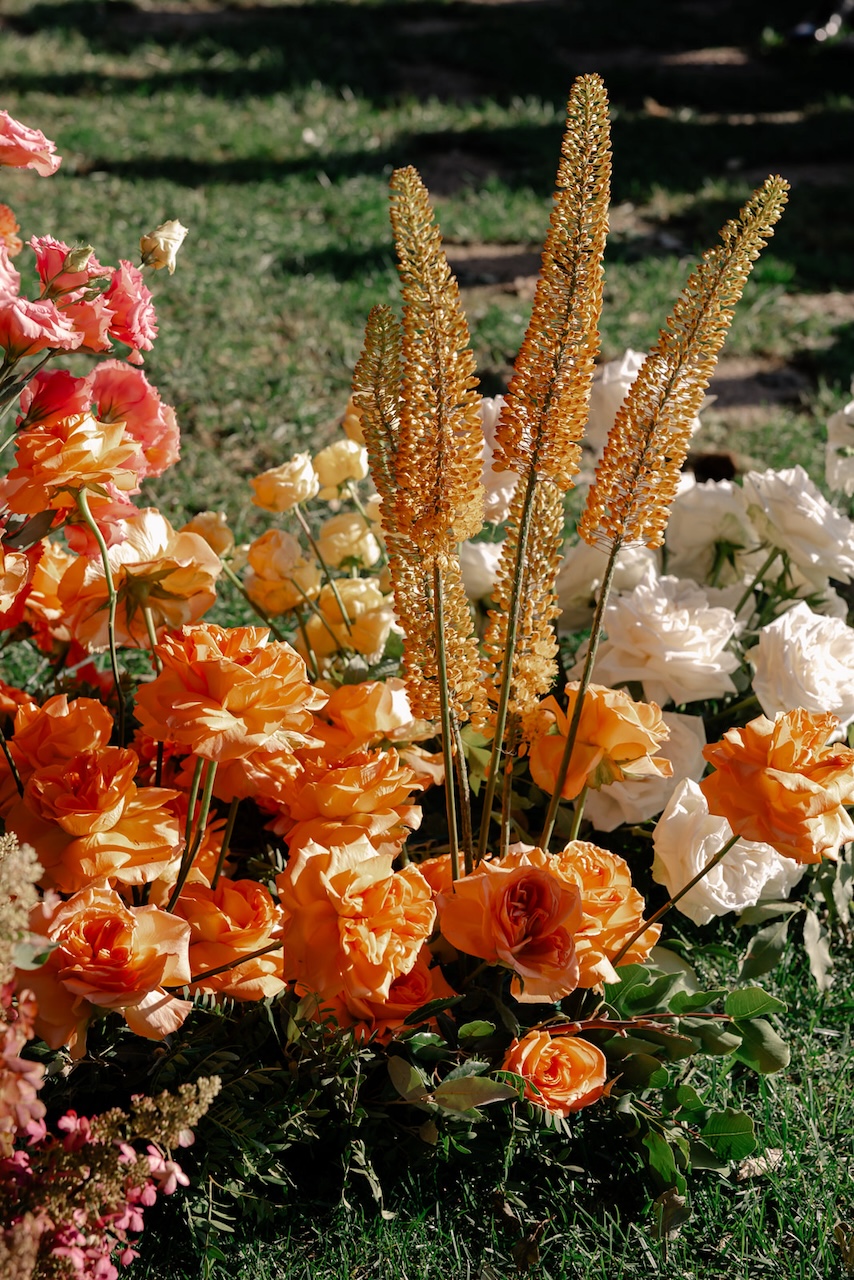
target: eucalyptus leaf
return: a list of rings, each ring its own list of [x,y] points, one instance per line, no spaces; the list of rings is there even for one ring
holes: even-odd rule
[[[796,915],[802,908],[801,904],[787,901],[773,902],[769,901],[759,903],[742,911],[737,919],[736,924],[741,927],[763,924],[767,921],[783,916]]]
[[[771,1013],[786,1011],[787,1006],[784,1002],[764,991],[761,987],[751,986],[733,991],[726,997],[724,1008],[728,1016],[735,1020],[748,1019]]]
[[[408,1101],[414,1099],[422,1099],[429,1095],[429,1086],[421,1072],[404,1057],[396,1055],[388,1058],[387,1065],[389,1077],[395,1089],[401,1097]]]
[[[458,1031],[458,1037],[461,1039],[472,1039],[485,1038],[493,1034],[496,1029],[495,1024],[484,1020],[477,1020],[465,1024],[460,1027]]]
[[[791,915],[775,922],[758,931],[751,940],[741,966],[738,979],[743,980],[761,976],[776,967],[785,951]]]
[[[471,1075],[466,1077],[447,1078],[433,1091],[432,1101],[443,1109],[458,1113],[467,1112],[478,1107],[501,1101],[518,1098],[517,1090],[510,1085],[503,1082],[480,1076]]]

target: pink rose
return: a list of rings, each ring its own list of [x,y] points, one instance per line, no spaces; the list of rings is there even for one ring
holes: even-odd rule
[[[144,284],[141,270],[122,259],[104,296],[115,313],[110,329],[112,337],[127,344],[132,350],[129,360],[134,364],[142,364],[141,350],[150,350],[157,333],[156,315],[151,299],[151,293]]]
[[[0,111],[0,165],[23,168],[33,168],[42,176],[50,176],[57,171],[61,163],[61,157],[55,154],[55,143],[47,139],[41,131],[29,127],[12,118],[6,111]]]

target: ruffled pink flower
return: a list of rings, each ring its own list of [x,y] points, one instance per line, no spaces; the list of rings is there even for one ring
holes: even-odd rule
[[[110,333],[116,314],[102,294],[91,300],[82,300],[62,303],[62,311],[82,336],[81,350],[93,352],[102,352],[111,350]]]
[[[61,163],[61,156],[55,154],[55,143],[47,139],[41,131],[29,127],[14,119],[5,111],[0,111],[0,165],[22,168],[32,168],[42,176],[50,176],[56,172]]]
[[[66,370],[46,369],[36,374],[28,383],[20,397],[20,414],[15,425],[22,430],[36,425],[48,427],[59,421],[84,412],[91,403],[89,379],[75,377]]]
[[[8,301],[17,297],[20,290],[20,273],[10,264],[8,248],[5,243],[0,242],[0,302]]]
[[[175,413],[171,407],[162,403],[158,392],[150,384],[141,370],[118,360],[110,360],[98,365],[89,377],[88,384],[96,415],[100,421],[107,423],[123,421],[127,435],[141,444],[145,465],[138,473],[140,479],[161,474],[168,467],[177,462],[180,455],[179,430]]]
[[[111,269],[103,267],[91,252],[82,266],[76,270],[68,270],[66,266],[68,255],[73,252],[70,246],[50,236],[32,237],[28,243],[36,255],[36,268],[43,286],[42,297],[54,298],[87,288],[91,280],[108,277]]]
[[[157,331],[156,315],[151,298],[151,293],[144,284],[141,270],[122,259],[104,296],[115,314],[110,327],[111,336],[132,348],[129,359],[132,364],[142,364],[141,350],[151,350]]]
[[[83,341],[83,334],[76,331],[71,322],[50,300],[39,300],[33,301],[19,297],[0,299],[0,348],[6,351],[7,359],[11,360],[34,355],[48,348],[70,351],[79,348]]]

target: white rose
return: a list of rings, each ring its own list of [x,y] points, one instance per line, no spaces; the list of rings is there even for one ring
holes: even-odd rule
[[[499,523],[507,517],[509,507],[518,479],[517,473],[510,471],[493,470],[493,458],[495,447],[495,431],[504,401],[504,397],[499,395],[493,398],[482,397],[480,407],[484,440],[482,452],[483,464],[483,482],[485,490],[485,520],[492,523]]]
[[[699,926],[731,911],[742,911],[762,900],[776,900],[787,897],[803,875],[805,867],[791,859],[782,857],[770,845],[740,839],[726,854],[718,865],[680,900],[676,908]],[[709,814],[705,798],[696,782],[686,778],[674,792],[653,833],[655,855],[652,870],[653,879],[666,887],[672,897],[694,878],[733,835],[727,820]]]
[[[707,741],[702,717],[663,712],[661,717],[670,731],[670,737],[660,748],[656,757],[669,759],[673,766],[673,776],[665,778],[652,775],[619,781],[589,792],[585,803],[584,814],[600,832],[609,832],[621,825],[643,822],[662,811],[674,790],[685,777],[699,782],[707,764],[701,752]]]
[[[606,606],[604,623],[607,639],[602,643],[594,665],[594,680],[613,687],[637,680],[642,685],[645,699],[663,705],[670,700],[677,704],[718,697],[736,691],[730,674],[739,668],[738,658],[726,648],[736,629],[736,618],[731,609],[710,606],[705,591],[692,581],[668,576],[644,581],[630,593],[619,596]],[[579,662],[570,673],[572,679],[579,675],[583,664]]]
[[[827,437],[825,459],[825,477],[829,488],[834,491],[842,491],[848,497],[854,495],[854,400],[832,416],[827,423]],[[852,381],[852,394],[854,394],[854,381]]]
[[[475,601],[489,598],[492,594],[496,578],[503,542],[495,543],[466,541],[461,544],[459,553],[464,587],[468,598]]]
[[[567,550],[557,576],[555,587],[561,614],[559,625],[562,630],[576,630],[586,626],[591,622],[608,557],[608,552],[580,541]],[[658,571],[659,559],[657,552],[644,546],[626,546],[618,554],[612,587],[615,592],[631,592],[650,572],[654,578]]]
[[[854,575],[854,524],[826,500],[801,466],[781,471],[749,472],[743,480],[749,515],[763,541],[787,553],[794,564],[814,587],[823,588],[830,577],[847,583]]]
[[[748,654],[754,669],[753,687],[764,713],[772,719],[779,713],[802,707],[814,713],[832,712],[841,719],[840,734],[854,721],[854,630],[838,618],[823,616],[813,612],[806,603],[801,602],[760,630],[756,647]]]
[[[681,491],[674,500],[666,534],[667,570],[678,577],[689,578],[704,584],[714,575],[714,585],[719,587],[750,581],[755,577],[767,555],[761,548],[759,535],[749,519],[744,491],[728,481],[709,481]]]

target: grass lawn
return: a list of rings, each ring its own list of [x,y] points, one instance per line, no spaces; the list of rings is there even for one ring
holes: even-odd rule
[[[769,171],[792,181],[791,203],[745,294],[721,365],[699,446],[777,467],[801,463],[821,480],[825,418],[848,399],[854,356],[854,49],[844,41],[811,47],[784,39],[806,7],[802,0],[630,3],[622,0],[398,0],[392,3],[181,0],[4,0],[0,17],[0,106],[55,140],[66,161],[53,180],[6,170],[0,198],[15,210],[25,238],[35,233],[93,245],[102,262],[135,257],[139,234],[172,217],[191,228],[174,278],[155,278],[161,335],[144,367],[182,422],[183,462],[149,487],[148,495],[176,524],[202,508],[225,509],[241,539],[254,533],[245,479],[302,447],[326,444],[344,407],[368,309],[398,297],[387,215],[387,180],[394,166],[415,164],[431,191],[463,290],[485,394],[503,390],[529,314],[569,87],[578,72],[601,71],[613,101],[614,183],[603,326],[603,358],[649,345],[697,254]],[[596,1172],[511,1170],[503,1189],[514,1215],[492,1198],[500,1173],[463,1165],[420,1187],[404,1181],[388,1221],[357,1203],[350,1213],[293,1202],[264,1241],[235,1242],[208,1275],[236,1280],[509,1277],[525,1264],[542,1280],[668,1276],[840,1278],[846,1273],[833,1225],[854,1222],[852,1060],[853,969],[849,936],[831,991],[817,995],[797,944],[768,982],[792,1007],[784,1027],[794,1049],[789,1071],[760,1080],[736,1067],[724,1087],[756,1117],[762,1145],[782,1152],[766,1171],[697,1176],[687,1221],[669,1243],[656,1238],[651,1198],[614,1172],[593,1124],[578,1126]],[[130,1273],[133,1280],[196,1277],[200,1264],[172,1254],[166,1228]],[[712,929],[706,964],[722,964]]]

